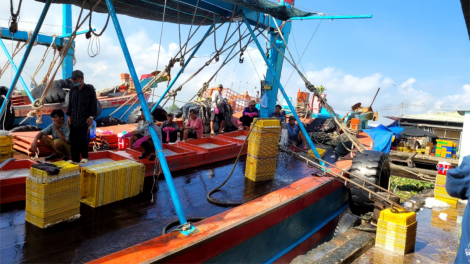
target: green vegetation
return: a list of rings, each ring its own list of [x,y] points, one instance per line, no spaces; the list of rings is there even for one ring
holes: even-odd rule
[[[408,198],[424,190],[430,189],[434,189],[434,184],[429,182],[415,180],[393,176],[391,178],[391,191],[393,191],[398,195],[403,198]]]
[[[172,112],[172,111],[180,109],[180,107],[175,104],[173,104],[173,105],[166,108],[167,113],[168,112]]]

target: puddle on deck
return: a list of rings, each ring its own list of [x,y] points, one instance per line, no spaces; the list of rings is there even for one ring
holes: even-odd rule
[[[358,264],[374,263],[375,264],[396,264],[401,263],[405,264],[420,263],[424,264],[433,263],[453,263],[458,249],[458,239],[461,228],[462,217],[465,209],[465,205],[459,204],[458,208],[447,208],[443,209],[439,208],[429,209],[425,209],[419,212],[417,216],[418,225],[417,236],[415,247],[415,252],[404,255],[395,254],[389,251],[373,247],[369,250],[353,263]]]
[[[176,219],[176,213],[164,178],[161,174],[157,182],[158,187],[151,193],[153,182],[152,177],[146,177],[144,192],[140,195],[94,209],[81,203],[80,209],[81,217],[73,222],[64,222],[46,229],[41,229],[31,224],[25,222],[24,202],[2,205],[0,215],[0,251],[1,263],[14,263],[21,262],[36,263],[41,262],[64,263],[82,263],[96,259],[151,239],[161,235],[163,227],[170,222]],[[222,183],[231,171],[235,158],[196,168],[179,171],[172,173],[175,185],[186,217],[209,217],[230,209],[232,207],[219,207],[208,202],[205,197],[208,192]],[[311,174],[312,169],[307,167],[303,162],[296,160],[284,153],[279,153],[275,180],[263,182],[254,183],[244,178],[246,156],[241,157],[233,176],[221,190],[215,193],[212,197],[224,201],[249,201],[281,188]],[[104,159],[96,162],[106,162]]]

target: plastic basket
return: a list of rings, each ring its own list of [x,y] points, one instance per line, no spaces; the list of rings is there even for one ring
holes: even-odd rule
[[[32,177],[28,177],[26,181],[26,221],[27,221],[41,228],[45,228],[60,222],[77,218],[79,217],[80,207],[80,174],[76,173],[74,176],[63,178],[53,182],[42,183],[37,181]]]
[[[10,145],[5,145],[1,146],[0,144],[0,152],[1,154],[5,154],[12,153],[13,151],[13,144],[8,144]]]
[[[438,195],[436,196],[435,194],[435,199],[445,202],[451,206],[452,208],[456,208],[458,203],[458,199],[456,198],[450,198]]]
[[[437,173],[436,180],[435,184],[437,185],[440,185],[445,186],[446,182],[446,175],[438,174]]]
[[[326,150],[320,148],[316,148],[317,151],[321,158],[323,158],[325,154]],[[311,148],[308,152],[309,157],[317,158],[312,149]]]
[[[53,182],[70,177],[74,177],[78,174],[79,176],[80,172],[80,167],[77,165],[73,164],[63,161],[59,161],[57,162],[53,162],[52,164],[56,165],[60,170],[59,174],[57,175],[50,175],[45,171],[35,168],[31,167],[30,172],[29,178],[37,182],[42,183]]]
[[[278,127],[280,130],[280,120],[273,118],[255,118],[253,122],[254,126],[252,125],[253,128],[263,128],[274,127]],[[255,124],[255,120],[257,120],[256,122]]]
[[[13,136],[0,136],[0,147],[4,146],[13,145]]]
[[[13,158],[13,153],[14,155],[13,150],[12,152],[4,153],[0,153],[0,161],[3,161],[8,159]]]
[[[81,201],[86,204],[92,207],[97,207],[117,201],[137,195],[143,191],[145,168],[143,164],[128,160],[123,160],[87,167],[82,169],[81,178],[81,183],[82,187],[81,192]]]
[[[416,213],[414,212],[403,212],[395,213],[393,212],[388,208],[383,210],[380,213],[379,220],[386,221],[384,222],[394,223],[398,225],[408,226],[409,225],[415,222],[416,222]]]

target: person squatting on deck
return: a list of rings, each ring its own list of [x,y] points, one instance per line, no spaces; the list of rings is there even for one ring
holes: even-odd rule
[[[202,120],[198,117],[196,112],[194,109],[190,109],[190,117],[185,127],[184,128],[184,136],[183,141],[187,141],[189,139],[198,139],[202,138],[203,133],[203,129]]]
[[[137,149],[142,146],[143,151],[141,155],[137,158],[143,159],[149,156],[148,161],[154,161],[156,157],[155,152],[155,148],[150,134],[150,130],[149,126],[145,121],[145,117],[141,108],[141,120],[139,122],[135,131],[129,132],[122,136],[121,140],[125,138],[130,137],[130,144],[133,148]],[[162,143],[162,132],[160,128],[155,124],[155,129],[160,140],[160,143]],[[153,120],[153,115],[152,118]]]
[[[173,143],[177,141],[178,137],[178,132],[180,132],[180,128],[178,126],[176,122],[172,122],[174,117],[172,113],[168,113],[167,116],[167,120],[163,122],[161,126],[162,134],[162,139],[163,143]]]
[[[272,118],[276,118],[276,119],[280,120],[281,124],[285,122],[285,117],[281,112],[282,107],[280,105],[276,105],[275,108],[275,112],[271,113],[270,117]]]
[[[51,124],[36,135],[31,145],[32,152],[36,153],[37,149],[37,141],[39,140],[44,147],[53,152],[53,154],[45,158],[46,162],[47,161],[53,160],[61,158],[64,160],[68,160],[70,153],[71,147],[69,141],[70,129],[64,120],[64,114],[63,110],[59,109],[54,109],[50,115],[52,119],[52,124]]]
[[[259,110],[254,106],[256,106],[256,102],[255,100],[251,100],[249,103],[249,106],[244,109],[242,117],[240,117],[240,121],[242,122],[242,126],[240,126],[239,130],[246,130],[247,128],[249,129],[254,118],[255,117],[259,116]]]
[[[295,117],[291,116],[289,118],[289,122],[287,126],[288,137],[290,148],[295,151],[298,151],[297,146],[303,142],[305,144],[303,148],[303,150],[308,150],[307,142],[305,137],[300,128],[298,124],[296,124],[296,120]]]
[[[70,138],[72,162],[77,163],[86,164],[88,161],[88,148],[87,139],[88,127],[92,125],[93,121],[97,114],[97,99],[96,92],[93,86],[88,84],[85,84],[83,71],[75,70],[72,73],[71,79],[75,86],[69,91],[69,103],[67,113],[67,124],[70,128]],[[80,161],[80,154],[82,159]]]
[[[453,169],[448,170],[447,175],[446,186],[445,184],[446,190],[450,196],[464,200],[468,200],[470,197],[470,155],[464,157],[461,164],[457,167]],[[455,261],[455,263],[470,263],[470,207],[467,203],[464,213],[462,221],[462,227],[460,240],[459,247]]]
[[[223,85],[219,84],[217,88],[217,91],[214,91],[212,95],[211,117],[210,125],[211,131],[211,135],[215,135],[214,129],[214,125],[215,119],[217,116],[219,123],[219,133],[222,134],[224,133],[225,123],[225,102],[223,96],[222,98]]]

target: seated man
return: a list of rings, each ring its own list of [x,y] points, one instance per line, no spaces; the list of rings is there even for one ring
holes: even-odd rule
[[[305,137],[300,129],[299,125],[295,123],[297,122],[296,121],[295,117],[291,116],[289,118],[289,123],[287,124],[287,128],[289,144],[291,149],[295,151],[298,151],[297,146],[303,142],[305,144],[303,148],[303,150],[308,150],[307,142]]]
[[[51,112],[52,124],[37,134],[31,144],[31,150],[36,153],[37,149],[37,141],[40,140],[41,144],[54,153],[44,159],[47,161],[61,158],[64,160],[68,160],[70,153],[71,147],[69,143],[70,128],[67,125],[64,119],[64,111],[60,109],[56,109]],[[48,136],[52,136],[52,138]]]
[[[149,125],[145,122],[145,118],[141,108],[141,116],[142,120],[138,124],[136,130],[132,132],[129,132],[121,137],[121,139],[128,137],[130,137],[130,144],[134,147],[132,148],[137,148],[142,147],[144,150],[138,158],[143,160],[146,156],[150,155],[148,161],[154,161],[156,157],[154,145],[150,134],[150,130]],[[161,143],[162,143],[162,133],[160,128],[156,124],[155,127],[156,131]]]
[[[163,143],[173,143],[177,141],[178,136],[178,132],[180,132],[180,128],[178,126],[176,122],[172,122],[174,117],[172,113],[168,113],[167,116],[167,120],[163,122],[160,128],[161,128],[162,132],[162,139]]]
[[[271,118],[275,118],[279,120],[280,120],[281,124],[285,122],[285,117],[281,112],[282,107],[280,105],[276,105],[275,107],[275,111],[273,114],[272,112],[270,116]]]
[[[190,117],[185,127],[184,128],[184,136],[183,141],[185,141],[189,139],[197,139],[202,138],[203,130],[202,120],[198,117],[196,112],[193,108],[190,111]]]
[[[242,121],[242,126],[240,126],[239,130],[246,130],[247,128],[249,129],[254,118],[255,117],[259,116],[259,110],[254,106],[256,106],[256,102],[255,100],[251,100],[249,103],[249,107],[246,107],[243,112],[243,115],[240,119],[241,123]]]

